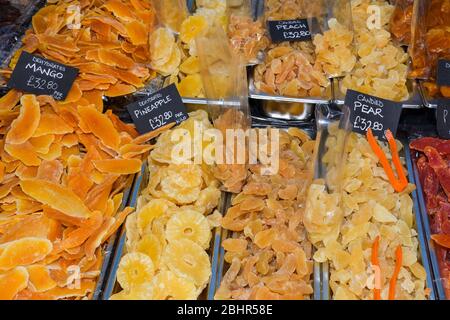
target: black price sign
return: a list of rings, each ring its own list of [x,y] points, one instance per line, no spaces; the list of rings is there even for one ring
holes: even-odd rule
[[[437,85],[442,86],[450,86],[450,60],[439,60],[438,62],[437,75]]]
[[[437,128],[439,136],[445,139],[450,139],[450,100],[448,99],[439,99],[437,102],[436,118],[437,122]]]
[[[138,101],[127,106],[127,108],[137,129],[140,134],[144,134],[148,132],[153,131],[168,124],[175,122],[178,124],[188,119],[188,116],[186,108],[182,101],[182,99],[175,85],[172,84],[139,101]]]
[[[389,128],[395,137],[402,110],[402,106],[400,103],[383,99],[351,90],[347,90],[345,101],[345,105],[350,108],[350,120],[353,131],[365,135],[369,128],[371,128],[374,135],[381,139],[385,140],[385,131]]]
[[[18,89],[28,93],[39,95],[50,95],[56,100],[64,100],[67,96],[78,74],[79,69],[61,64],[23,51],[13,71],[11,78],[8,83],[8,87]]]
[[[308,23],[308,19],[299,19],[295,20],[286,20],[272,21],[268,21],[268,27],[271,39],[273,43],[277,43],[287,41],[311,41],[312,39],[311,32]]]

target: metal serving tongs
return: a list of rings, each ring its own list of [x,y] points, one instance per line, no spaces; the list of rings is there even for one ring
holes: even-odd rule
[[[314,180],[321,179],[325,181],[326,193],[341,193],[340,186],[338,182],[342,180],[341,178],[345,161],[345,152],[350,131],[349,114],[349,108],[343,105],[330,104],[328,105],[322,104],[316,107],[317,134],[314,155]],[[319,275],[319,280],[316,276],[314,280],[315,299],[326,300],[330,300],[329,275],[329,266],[328,262],[322,263],[314,262],[315,275]],[[336,181],[330,181],[328,174],[328,165],[323,162],[323,157],[330,147],[336,148],[339,155],[336,160],[337,168],[337,174]],[[343,134],[334,146],[329,146],[327,142],[330,137],[329,129],[333,126],[337,126],[342,130]]]

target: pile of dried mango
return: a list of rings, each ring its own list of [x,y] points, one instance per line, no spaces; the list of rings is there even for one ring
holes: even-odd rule
[[[342,158],[334,146],[338,145],[338,140],[343,138],[343,131],[332,125],[330,129],[331,136],[327,142],[328,151],[322,160],[328,165],[329,179],[328,191],[323,181],[315,181],[309,188],[304,222],[308,233],[308,237],[317,249],[313,258],[317,262],[330,264],[330,286],[333,299],[361,299],[388,300],[426,299],[430,291],[426,287],[426,272],[420,261],[419,247],[413,212],[413,203],[410,193],[415,189],[414,185],[408,183],[399,153],[403,146],[387,132],[389,145],[380,142],[381,146],[370,133],[367,138],[355,133],[350,134],[345,152],[346,163],[339,169]],[[398,178],[389,170],[385,171],[384,164],[394,162]]]
[[[207,129],[212,127],[205,111],[190,112],[190,118],[175,129],[162,133],[148,159],[148,184],[142,191],[137,203],[137,211],[129,216],[126,223],[126,245],[127,253],[121,258],[117,275],[117,280],[123,290],[113,295],[111,299],[153,300],[176,299],[197,299],[209,282],[212,268],[209,255],[205,250],[209,250],[211,239],[211,229],[219,225],[221,216],[215,209],[218,205],[221,195],[218,182],[213,176],[210,167],[196,164],[175,164],[172,157],[173,144],[171,138],[178,131],[193,134],[195,122],[201,122]]]

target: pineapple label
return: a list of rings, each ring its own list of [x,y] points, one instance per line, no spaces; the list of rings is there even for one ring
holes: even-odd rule
[[[127,109],[139,133],[144,134],[158,129],[174,122],[178,124],[188,119],[188,116],[186,108],[182,101],[182,99],[175,85],[172,84],[142,99],[127,106]]]
[[[448,99],[441,99],[437,100],[436,118],[437,126],[437,130],[440,137],[446,139],[450,139],[450,100]]]
[[[79,71],[78,69],[61,64],[24,51],[21,54],[8,83],[8,87],[13,88],[37,95],[50,95],[56,100],[65,100],[77,76]]]
[[[450,60],[446,60],[442,59],[438,61],[437,74],[437,85],[442,86],[450,86]]]
[[[286,41],[294,42],[301,41],[311,41],[312,37],[308,22],[308,19],[299,19],[295,20],[288,20],[268,21],[267,23],[270,36],[273,43],[278,43]]]
[[[397,131],[402,109],[401,103],[396,102],[361,93],[353,90],[347,90],[345,101],[345,105],[350,109],[350,122],[352,130],[357,133],[365,135],[370,128],[373,132],[374,135],[381,139],[385,140],[385,131],[389,129],[395,137]]]

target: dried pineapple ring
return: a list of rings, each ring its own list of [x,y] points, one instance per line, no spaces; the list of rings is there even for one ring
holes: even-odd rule
[[[149,232],[152,223],[154,219],[159,218],[163,216],[168,212],[169,208],[173,207],[174,205],[173,203],[167,200],[163,199],[153,199],[139,210],[137,214],[137,223],[138,229],[141,235],[143,235]]]
[[[161,191],[170,199],[172,199],[179,204],[190,204],[198,199],[203,181],[201,167],[197,165],[171,165],[165,169],[164,176],[161,181]]]
[[[181,41],[185,43],[189,43],[198,36],[202,34],[206,29],[208,25],[208,23],[205,17],[197,15],[198,16],[191,16],[182,22],[180,30],[180,37]]]
[[[162,65],[168,62],[172,55],[172,53],[176,45],[174,35],[166,28],[159,28],[153,32],[150,36],[150,51],[152,64]]]
[[[136,252],[144,253],[145,254],[151,258],[156,268],[160,267],[159,266],[159,263],[162,251],[162,245],[159,239],[153,234],[146,234],[137,242],[136,247]]]
[[[193,281],[190,280],[183,277],[179,277],[172,272],[168,270],[163,270],[156,275],[153,280],[152,285],[153,283],[154,292],[153,299],[158,300],[165,300],[169,299],[182,300],[193,300],[197,299],[198,295],[198,291]]]
[[[135,288],[142,286],[147,283],[150,283],[153,277],[155,272],[153,263],[150,257],[142,253],[136,252],[132,253],[129,253],[122,257],[117,272],[117,280],[123,289],[129,292]]]
[[[203,249],[207,249],[209,247],[211,238],[211,231],[207,219],[199,212],[189,209],[180,209],[171,217],[167,223],[165,235],[169,243],[175,241],[183,239],[188,239],[200,245]]]
[[[206,285],[211,274],[211,264],[207,253],[197,244],[190,240],[184,239],[169,243],[164,253],[163,260],[172,272],[173,272],[180,277],[188,278],[193,280],[197,287],[202,288]]]

